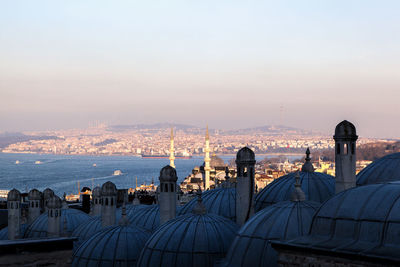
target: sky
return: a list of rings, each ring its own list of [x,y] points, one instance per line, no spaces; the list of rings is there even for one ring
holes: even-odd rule
[[[331,133],[338,122],[347,119],[356,125],[359,135],[365,137],[400,138],[400,1],[337,0],[247,1],[224,0],[180,1],[104,1],[100,0],[38,1],[0,0],[0,131],[48,130],[86,127],[95,120],[111,124],[127,124],[164,122],[189,124],[202,127],[207,123],[212,128],[234,129],[279,124]]]

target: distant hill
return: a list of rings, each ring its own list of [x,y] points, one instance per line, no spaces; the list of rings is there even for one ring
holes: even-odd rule
[[[209,129],[210,134],[214,134],[218,132],[218,134],[225,135],[269,135],[273,136],[286,135],[315,135],[316,132],[306,130],[287,126],[277,125],[267,125],[258,127],[241,129],[231,130],[225,130]],[[152,130],[154,131],[168,129],[172,127],[176,130],[182,130],[188,133],[197,134],[204,134],[205,128],[196,127],[191,125],[180,124],[162,123],[157,123],[155,124],[147,124],[125,125],[117,125],[111,126],[107,129],[113,132],[117,132],[133,130]]]
[[[315,132],[297,128],[287,126],[277,125],[278,126],[272,125],[266,125],[268,126],[263,126],[251,128],[249,128],[234,130],[225,131],[221,132],[221,134],[242,135],[248,134],[253,135],[269,135],[273,136],[284,135],[312,135],[316,134]]]
[[[43,140],[54,139],[58,139],[58,137],[54,136],[35,136],[25,135],[22,133],[17,132],[9,133],[11,132],[7,132],[3,133],[0,133],[0,148],[4,148],[11,144],[28,141],[31,140]]]

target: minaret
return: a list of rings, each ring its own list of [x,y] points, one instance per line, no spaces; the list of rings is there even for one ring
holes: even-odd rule
[[[48,224],[47,237],[60,237],[61,229],[61,214],[62,202],[60,198],[55,195],[49,199],[47,203],[48,220]]]
[[[103,227],[108,226],[114,225],[116,222],[116,204],[117,190],[115,184],[109,181],[102,185],[101,192],[102,201],[101,199],[102,206],[101,211],[102,225]]]
[[[20,231],[21,209],[21,195],[19,191],[15,189],[12,189],[12,190],[8,192],[7,198],[8,220],[8,239],[10,240],[14,240],[20,237]]]
[[[205,173],[204,186],[204,190],[206,190],[210,188],[210,169],[211,171],[210,164],[210,160],[211,162],[210,155],[209,136],[208,124],[206,128],[205,147],[205,153],[204,162],[205,164],[204,169]]]
[[[175,153],[174,144],[174,140],[173,129],[171,126],[170,146],[170,155],[169,157],[170,163],[169,165],[174,168],[175,168],[175,164],[174,163],[175,158],[174,151]]]
[[[356,134],[356,129],[354,125],[348,121],[344,120],[336,126],[334,138],[335,142],[335,165],[336,193],[343,191],[356,186],[356,140],[359,138]]]
[[[101,188],[98,186],[97,186],[93,189],[92,194],[92,206],[93,204],[92,215],[95,216],[100,216],[101,214]]]
[[[28,194],[29,206],[28,217],[28,221],[29,223],[33,222],[36,218],[40,216],[41,212],[41,200],[42,196],[41,192],[36,189],[32,189]]]
[[[176,217],[176,191],[177,185],[176,187],[177,177],[176,171],[172,166],[167,165],[161,169],[159,179],[160,183],[159,188],[160,186],[160,192],[158,198],[160,214],[160,225]]]
[[[254,190],[255,164],[255,155],[253,151],[246,146],[238,151],[236,158],[237,171],[236,186],[236,223],[241,226],[250,218],[254,212],[253,205]]]

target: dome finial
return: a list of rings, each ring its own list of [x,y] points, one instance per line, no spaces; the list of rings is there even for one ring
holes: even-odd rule
[[[295,177],[296,181],[294,190],[291,195],[291,201],[299,202],[300,201],[305,201],[305,195],[301,188],[300,174],[298,170]]]
[[[305,162],[302,167],[301,171],[306,172],[314,172],[314,168],[311,162],[310,153],[311,155],[309,148],[307,148],[306,153]]]
[[[125,202],[123,202],[122,211],[122,216],[119,222],[120,227],[121,226],[125,226],[129,225],[129,220],[126,215],[126,207]]]
[[[199,188],[196,194],[197,194],[197,202],[192,211],[193,214],[202,215],[206,214],[206,209],[203,203],[202,202],[202,192],[199,185]]]

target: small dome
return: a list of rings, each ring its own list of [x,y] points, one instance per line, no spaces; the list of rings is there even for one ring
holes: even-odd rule
[[[299,172],[300,178],[301,188],[305,195],[305,200],[317,202],[321,203],[331,197],[335,194],[335,181],[334,177],[323,173],[315,172],[304,172]],[[296,173],[292,172],[273,181],[264,188],[256,195],[255,202],[255,212],[259,211],[264,208],[277,202],[290,200],[296,181]]]
[[[119,225],[107,227],[100,231],[84,242],[82,244],[74,253],[72,259],[72,266],[136,266],[140,253],[145,243],[149,237],[149,234],[137,227]]]
[[[70,236],[73,231],[81,224],[85,222],[91,218],[90,216],[83,212],[79,210],[70,208],[72,209],[66,209],[61,211],[60,226],[60,231],[63,232],[64,228],[64,220],[66,221],[67,233],[62,233],[62,234]],[[42,214],[31,223],[28,227],[24,235],[24,238],[40,238],[47,237],[48,223],[48,212]]]
[[[249,148],[247,147],[243,147],[237,152],[236,159],[236,164],[241,163],[255,163],[255,155],[253,151]]]
[[[307,233],[309,228],[314,214],[321,204],[309,201],[298,202],[286,201],[268,207],[257,213],[246,222],[237,234],[222,265],[223,266],[277,266],[277,252],[271,246],[269,241],[274,239],[287,240],[292,239]]]
[[[98,186],[94,188],[92,192],[92,197],[101,197],[101,195],[102,189]]]
[[[49,188],[46,188],[43,192],[43,198],[46,200],[50,199],[53,195],[54,197],[54,191]]]
[[[108,181],[102,185],[101,192],[102,196],[116,196],[117,194],[117,189],[114,183]]]
[[[29,191],[28,195],[28,199],[31,200],[41,200],[42,196],[42,194],[39,190],[35,189],[33,189]]]
[[[351,255],[363,255],[400,260],[400,241],[399,237],[400,229],[400,184],[397,183],[389,184],[376,184],[357,187],[338,193],[323,204],[313,218],[310,230],[309,235],[297,239],[289,242],[294,245],[309,248],[321,249],[325,251],[332,251],[340,253],[351,253]]]
[[[356,129],[354,125],[350,122],[346,120],[345,120],[341,122],[336,126],[335,131],[334,139],[336,140],[345,139],[356,140],[358,137],[356,133]]]
[[[177,174],[175,168],[174,168],[169,165],[163,167],[160,172],[160,176],[159,178],[160,182],[176,182],[177,180]]]
[[[202,194],[202,202],[206,208],[207,212],[211,214],[216,214],[231,220],[234,221],[236,220],[236,188],[219,188],[205,191]],[[181,208],[178,214],[181,215],[191,213],[193,209],[197,202],[197,198],[194,198],[186,204]]]
[[[49,209],[58,209],[62,207],[62,201],[59,197],[55,195],[56,196],[51,197],[48,201],[47,206]]]
[[[159,205],[141,205],[141,208],[133,211],[133,210],[128,209],[127,211],[127,215],[131,224],[136,225],[148,231],[153,232],[160,224],[160,220]]]
[[[17,189],[13,189],[9,191],[7,197],[7,201],[21,201],[21,194]]]
[[[189,214],[180,216],[161,225],[146,243],[141,253],[137,266],[178,266],[182,267],[189,266],[214,266],[215,261],[224,257],[239,227],[229,220],[213,214]]]
[[[5,227],[0,230],[0,240],[8,240],[8,227]],[[23,236],[27,228],[27,224],[20,224],[20,230],[19,235],[22,236]]]
[[[369,165],[360,172],[357,176],[357,186],[363,185],[392,182],[395,181],[400,181],[400,153],[393,153],[378,159]]]

